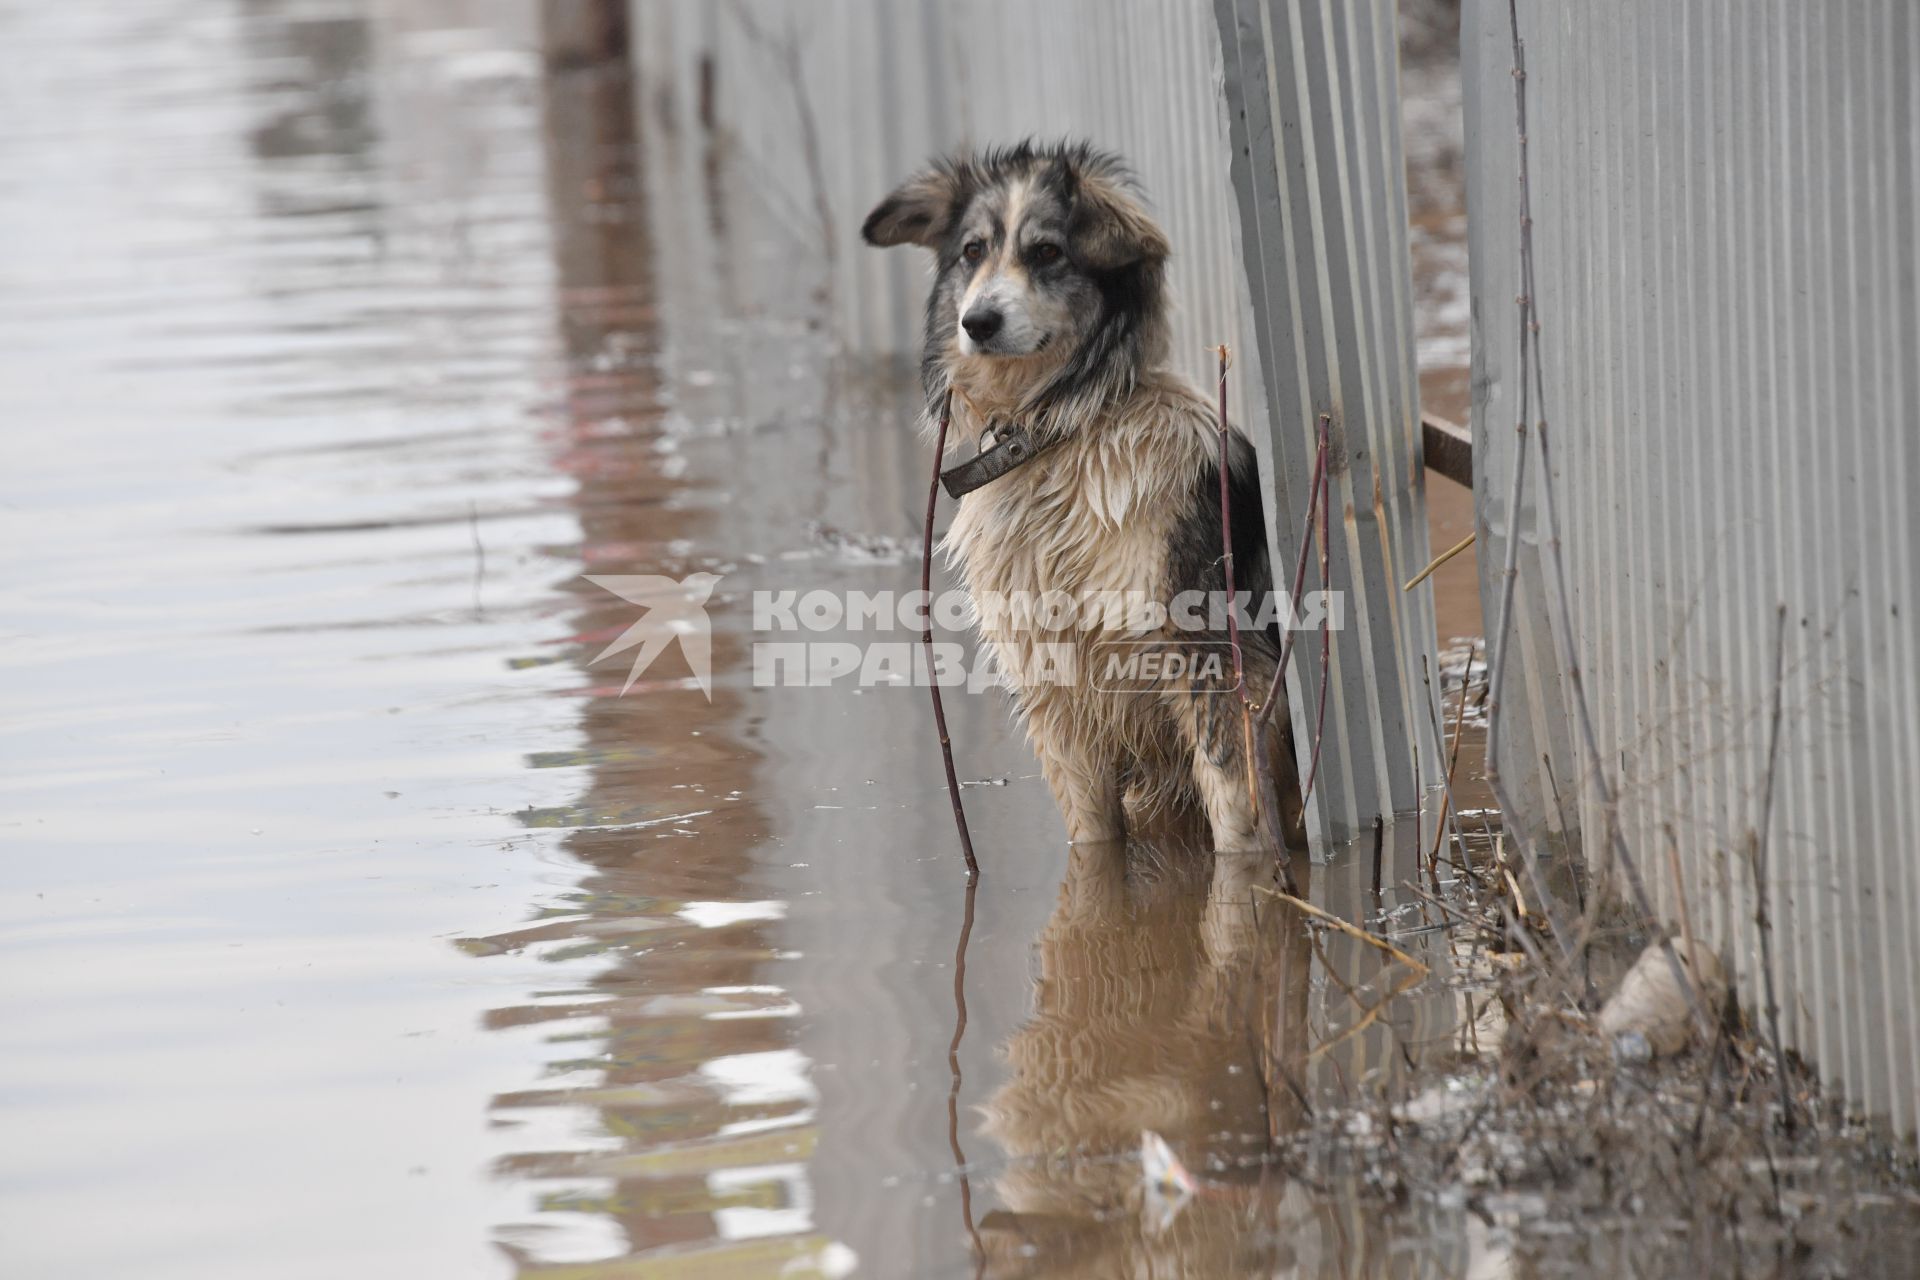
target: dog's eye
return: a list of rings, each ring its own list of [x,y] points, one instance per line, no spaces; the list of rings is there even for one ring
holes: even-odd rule
[[[1059,245],[1052,243],[1042,243],[1034,247],[1030,252],[1031,260],[1037,265],[1045,266],[1057,262],[1063,255],[1063,251]]]
[[[976,264],[982,260],[986,254],[987,246],[984,240],[975,240],[967,242],[963,248],[963,255],[966,261]]]

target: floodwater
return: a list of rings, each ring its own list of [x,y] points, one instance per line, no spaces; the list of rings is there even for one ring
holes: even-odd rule
[[[912,590],[925,479],[908,372],[836,353],[804,271],[740,173],[688,122],[656,118],[620,75],[542,73],[519,5],[72,1],[1,9],[0,380],[10,447],[0,482],[0,843],[0,1264],[8,1275],[79,1277],[1182,1276],[1499,1273],[1510,1245],[1486,1207],[1418,1195],[1390,1208],[1340,1177],[1293,1180],[1259,1157],[1302,1120],[1301,1099],[1454,1059],[1475,1030],[1448,992],[1393,1001],[1406,967],[1339,933],[1309,935],[1255,888],[1272,874],[1169,847],[1125,865],[1068,850],[1042,784],[995,697],[948,700],[984,882],[965,893],[923,691],[753,687],[755,590]],[[1457,212],[1420,203],[1427,396],[1460,415],[1465,354]],[[690,667],[698,626],[629,685],[632,650],[597,660],[659,596],[627,577],[712,575],[709,691]],[[1348,918],[1379,906],[1423,965],[1445,965],[1444,940],[1413,918],[1414,837],[1400,824],[1377,905],[1359,853],[1314,871],[1314,900]],[[1166,1216],[1140,1204],[1140,1131],[1159,1132],[1204,1184]],[[1443,636],[1477,629],[1469,556],[1442,577]],[[1438,499],[1436,549],[1456,541],[1468,517],[1460,495]]]

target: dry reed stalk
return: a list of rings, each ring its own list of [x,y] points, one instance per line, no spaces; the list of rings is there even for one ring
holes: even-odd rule
[[[1319,545],[1322,601],[1320,637],[1321,641],[1321,677],[1318,694],[1316,724],[1311,753],[1311,761],[1302,794],[1303,806],[1310,796],[1316,781],[1323,742],[1327,695],[1330,681],[1330,659],[1331,641],[1330,618],[1326,603],[1330,590],[1330,465],[1322,465],[1317,468],[1320,485],[1319,503],[1320,531]],[[1330,415],[1322,414],[1319,419],[1322,453],[1326,450],[1326,443],[1330,430]]]
[[[1781,603],[1776,616],[1775,663],[1767,760],[1760,822],[1751,842],[1751,868],[1755,889],[1755,922],[1760,942],[1767,1019],[1774,1057],[1783,1129],[1791,1136],[1796,1128],[1780,1026],[1772,957],[1772,934],[1767,881],[1767,840],[1771,822],[1782,718],[1785,637],[1788,609]]]

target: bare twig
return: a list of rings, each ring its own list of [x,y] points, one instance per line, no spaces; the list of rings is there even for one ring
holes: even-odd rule
[[[1450,825],[1464,864],[1465,858],[1464,839],[1459,835],[1457,812],[1454,801],[1453,785],[1457,772],[1462,741],[1472,665],[1478,647],[1471,644],[1463,671],[1459,702],[1457,706],[1447,769],[1444,776],[1444,801]],[[1444,828],[1436,831],[1435,841],[1430,857],[1436,862]]]
[[[1442,772],[1443,806],[1436,823],[1433,841],[1427,859],[1436,893],[1438,889],[1437,868],[1440,848],[1453,821],[1453,801],[1452,782],[1458,758],[1466,692],[1466,676],[1464,673],[1461,697],[1461,715],[1457,716],[1450,756],[1447,766]],[[1431,730],[1437,747],[1446,748],[1446,741],[1440,725],[1426,656],[1422,655],[1422,671]],[[1416,854],[1426,846],[1416,841]],[[1471,669],[1472,653],[1470,649],[1467,671]],[[1463,843],[1461,847],[1462,863],[1466,862]]]
[[[1297,892],[1297,884],[1293,876],[1291,858],[1273,812],[1274,805],[1266,802],[1274,795],[1270,785],[1257,790],[1254,800],[1256,821],[1268,846],[1274,850],[1282,884],[1289,893]],[[1256,729],[1254,735],[1254,763],[1257,776],[1271,783],[1274,778],[1270,756],[1269,737],[1264,729]]]
[[[925,607],[921,637],[926,657],[928,680],[949,795],[967,869],[969,887],[978,880],[979,870],[961,800],[961,794],[940,690],[933,645],[931,580],[935,514],[945,442],[951,421],[952,391],[950,387],[942,397],[934,452],[933,471],[929,487],[924,528],[921,589]]]
[[[1425,847],[1424,838],[1424,805],[1425,797],[1420,781],[1423,776],[1421,769],[1419,745],[1416,732],[1410,739],[1412,754],[1413,777],[1416,785],[1415,802],[1413,817],[1413,849],[1417,865],[1420,852]]]
[[[1303,805],[1312,792],[1317,776],[1323,741],[1327,696],[1330,678],[1331,629],[1327,604],[1330,588],[1330,464],[1318,467],[1321,491],[1319,496],[1320,536],[1319,541],[1322,601],[1321,620],[1321,678],[1318,696],[1316,725],[1311,752],[1311,761],[1303,791]],[[1319,418],[1323,452],[1330,432],[1331,416],[1323,413]]]
[[[1363,1016],[1331,1039],[1323,1041],[1312,1048],[1308,1055],[1309,1060],[1317,1058],[1364,1031],[1375,1022],[1398,997],[1420,983],[1427,974],[1423,972],[1410,972],[1379,1000],[1367,1009]]]
[[[1529,931],[1515,916],[1512,907],[1504,898],[1496,898],[1509,936],[1521,946],[1537,969],[1544,973],[1552,972]]]
[[[1328,465],[1330,415],[1322,414],[1318,420],[1316,462],[1309,492],[1309,504],[1289,596],[1287,601],[1289,613],[1296,612],[1300,593],[1304,586],[1308,559],[1313,542],[1314,527]],[[1285,631],[1280,656],[1267,694],[1259,708],[1256,727],[1263,729],[1280,703],[1284,677],[1294,644],[1296,631],[1289,626]]]
[[[1403,591],[1411,591],[1451,560],[1473,545],[1477,538],[1477,533],[1471,532],[1451,547],[1434,558],[1417,574],[1403,586]]]
[[[1431,972],[1430,967],[1384,938],[1347,921],[1295,895],[1260,885],[1254,885],[1256,891],[1290,903],[1307,914],[1356,939],[1385,951],[1398,960],[1425,975]]]
[[[970,879],[966,887],[962,925],[956,949],[953,991],[956,1016],[948,1057],[951,1080],[947,1107],[949,1144],[960,1188],[963,1225],[969,1236],[978,1265],[984,1270],[986,1255],[972,1212],[971,1191],[966,1158],[959,1137],[959,1098],[963,1081],[959,1052],[968,1022],[965,992],[966,955],[973,925],[977,881]]]
[[[1494,632],[1489,641],[1488,726],[1485,767],[1486,779],[1522,850],[1521,861],[1565,959],[1573,961],[1566,934],[1554,914],[1537,863],[1501,769],[1500,754],[1504,726],[1503,701],[1514,603],[1517,589],[1520,522],[1529,442],[1528,431],[1532,325],[1530,301],[1524,293],[1525,270],[1523,265],[1521,292],[1516,298],[1521,320],[1519,327],[1519,407],[1512,478],[1506,514],[1507,522],[1500,595]],[[1517,11],[1509,9],[1513,29],[1515,97],[1519,150],[1520,217],[1523,264],[1530,244],[1525,97],[1524,49],[1518,33]]]
[[[1676,830],[1672,822],[1663,823],[1670,874],[1673,884],[1680,921],[1681,935],[1686,948],[1689,966],[1697,973],[1696,935],[1679,854]]]
[[[1550,754],[1542,751],[1541,760],[1554,806],[1553,812],[1565,815],[1569,812],[1560,791],[1556,774]],[[1575,875],[1571,880],[1577,907],[1585,915],[1588,911],[1588,903],[1581,878]],[[1588,966],[1589,958],[1585,952],[1580,951],[1580,961],[1583,973]]]
[[[1382,881],[1384,842],[1384,818],[1380,815],[1376,815],[1373,835],[1371,894],[1374,901],[1375,910],[1379,909],[1382,890]]]
[[[1244,676],[1243,653],[1235,607],[1236,588],[1230,498],[1230,477],[1229,473],[1230,431],[1227,402],[1227,374],[1230,362],[1228,346],[1218,346],[1218,482],[1227,620],[1235,689],[1240,700],[1243,734],[1243,757],[1247,763],[1249,798],[1257,814],[1261,807],[1259,764],[1254,746],[1254,727],[1250,696]]]
[[[1751,865],[1755,896],[1755,922],[1760,942],[1767,1019],[1774,1057],[1783,1128],[1791,1136],[1796,1127],[1781,1034],[1773,968],[1767,870],[1767,843],[1771,820],[1782,718],[1785,635],[1788,611],[1784,602],[1777,610],[1774,679],[1766,770],[1759,826],[1751,841]]]

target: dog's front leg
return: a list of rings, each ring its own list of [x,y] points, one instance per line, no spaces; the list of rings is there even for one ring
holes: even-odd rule
[[[1070,841],[1075,844],[1124,840],[1126,834],[1118,763],[1089,753],[1046,743],[1037,744],[1042,771],[1064,819]]]
[[[1238,751],[1226,752],[1217,760],[1204,741],[1196,744],[1193,755],[1193,777],[1208,818],[1214,848],[1218,853],[1259,849],[1258,818],[1249,789],[1247,770]]]

